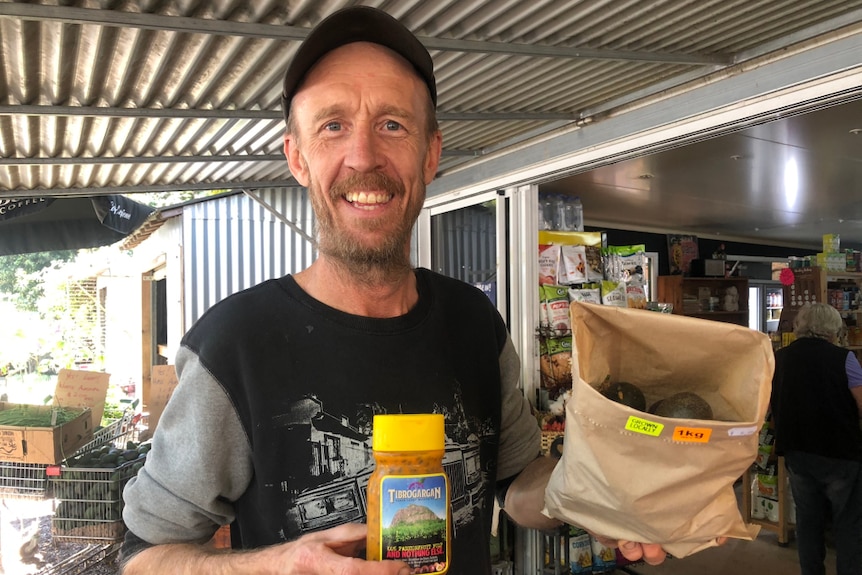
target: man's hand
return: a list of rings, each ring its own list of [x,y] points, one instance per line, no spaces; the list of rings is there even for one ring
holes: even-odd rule
[[[658,544],[641,543],[629,541],[618,541],[601,536],[592,534],[595,539],[607,547],[615,548],[618,547],[622,555],[630,561],[638,561],[642,560],[648,564],[653,565],[661,564],[667,556],[666,551]],[[727,541],[727,537],[720,537],[716,540],[718,545],[722,545]]]
[[[410,571],[409,566],[402,562],[392,561],[368,562],[364,560],[364,552],[366,545],[367,525],[350,523],[322,531],[307,534],[290,543],[279,545],[269,548],[273,561],[279,564],[278,573],[288,573],[300,575],[334,574],[349,573],[359,575],[409,575]]]
[[[642,560],[651,565],[657,565],[662,563],[665,559],[667,554],[659,544],[638,543],[629,541],[618,541],[619,549],[623,556],[630,561],[637,561]]]
[[[191,575],[195,574],[218,575],[282,575],[288,573],[295,575],[409,575],[410,569],[407,564],[399,561],[366,561],[364,557],[367,529],[365,524],[346,524],[331,529],[307,534],[295,540],[254,550],[237,552],[210,549],[197,544],[165,544],[146,548],[131,557],[123,568],[122,575],[149,575],[156,572],[162,575]]]
[[[630,561],[638,561],[642,560],[651,565],[657,565],[661,563],[665,560],[667,554],[659,544],[640,543],[628,541],[621,541],[590,533],[598,542],[607,547],[614,548],[618,548],[624,557]]]

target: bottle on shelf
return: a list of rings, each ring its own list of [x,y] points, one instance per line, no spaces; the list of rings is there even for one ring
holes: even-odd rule
[[[565,207],[566,203],[562,195],[557,195],[552,197],[553,211],[553,219],[552,230],[565,231],[567,230],[565,219]]]
[[[575,196],[567,205],[571,214],[568,220],[570,230],[580,232],[584,231],[583,216],[583,206],[579,196]]]
[[[543,195],[539,198],[538,213],[538,230],[559,231],[584,231],[583,222],[583,208],[580,198],[563,195]]]
[[[539,230],[554,230],[554,205],[549,196],[545,195],[539,198],[538,215],[538,224]]]

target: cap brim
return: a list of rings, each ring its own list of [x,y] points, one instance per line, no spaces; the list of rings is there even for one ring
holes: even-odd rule
[[[283,86],[282,103],[285,120],[288,120],[290,104],[305,77],[312,67],[324,56],[331,51],[344,45],[356,42],[370,42],[389,48],[403,57],[411,64],[428,87],[435,108],[437,101],[436,84],[433,69],[433,62],[427,50],[411,31],[390,15],[380,10],[365,6],[355,6],[338,11],[321,21],[309,34],[297,50],[285,73]]]

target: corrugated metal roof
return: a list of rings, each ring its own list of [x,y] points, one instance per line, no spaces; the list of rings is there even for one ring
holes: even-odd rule
[[[54,0],[39,4],[0,1],[0,197],[147,191],[279,187],[293,184],[282,155],[282,124],[279,100],[282,71],[306,31],[328,13],[357,2],[338,1],[152,0],[148,1]],[[609,109],[801,42],[808,42],[862,22],[862,0],[532,0],[440,0],[380,0],[368,2],[398,17],[422,39],[434,56],[439,88],[439,111],[444,137],[443,172],[477,157],[575,122],[598,119]]]

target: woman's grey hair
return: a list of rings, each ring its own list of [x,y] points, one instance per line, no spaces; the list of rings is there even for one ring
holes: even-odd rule
[[[822,303],[805,304],[799,311],[794,321],[794,333],[798,338],[807,337],[815,337],[827,340],[834,340],[845,326],[840,314],[833,306]]]

